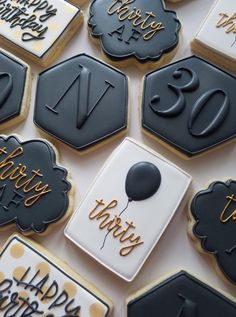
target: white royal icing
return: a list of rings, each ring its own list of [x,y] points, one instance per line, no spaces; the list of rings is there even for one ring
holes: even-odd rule
[[[13,43],[41,59],[45,53],[51,48],[56,41],[66,29],[75,16],[80,13],[80,9],[65,0],[0,0],[0,35]]]
[[[198,41],[204,45],[217,52],[225,55],[233,59],[236,59],[236,0],[218,0],[214,5],[199,30],[195,38]]]
[[[127,138],[122,143],[112,154],[97,177],[91,189],[88,193],[78,209],[65,229],[65,234],[69,239],[102,264],[119,276],[127,281],[133,280],[163,233],[166,227],[175,213],[184,197],[191,182],[191,177],[183,171],[160,156],[156,153],[131,139]],[[102,199],[106,205],[115,199],[119,203],[116,207],[110,210],[111,219],[118,215],[126,207],[128,200],[125,184],[127,174],[133,165],[140,162],[148,162],[153,164],[159,169],[161,176],[161,181],[159,189],[150,197],[146,199],[138,201],[132,200],[125,211],[120,217],[124,228],[125,228],[125,222],[133,222],[135,229],[130,230],[129,233],[141,237],[139,241],[143,241],[143,243],[134,248],[128,255],[120,256],[121,249],[129,245],[129,241],[120,242],[119,238],[114,238],[112,232],[109,233],[105,242],[105,246],[101,249],[105,236],[108,232],[107,228],[99,229],[102,220],[90,219],[89,214],[96,204],[96,200]]]
[[[0,259],[0,290],[1,298],[5,298],[5,300],[1,299],[0,303],[1,317],[10,316],[18,317],[27,316],[52,316],[57,317],[68,316],[93,317],[97,316],[95,312],[99,310],[101,316],[107,316],[109,308],[87,289],[61,269],[54,263],[40,252],[35,249],[27,242],[18,236],[14,236],[2,251]],[[35,313],[30,311],[30,306],[42,313]],[[17,294],[18,304],[14,304],[14,293]],[[37,287],[41,290],[36,295]],[[79,313],[75,308],[80,306]],[[71,309],[71,313],[65,311]],[[26,299],[23,306],[24,301],[20,298]]]

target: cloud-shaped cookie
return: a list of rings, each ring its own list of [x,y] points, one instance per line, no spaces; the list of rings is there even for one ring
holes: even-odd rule
[[[197,193],[191,204],[191,212],[196,222],[193,228],[193,232],[196,237],[201,240],[202,248],[208,252],[212,253],[215,257],[220,268],[227,278],[231,280],[231,282],[236,283],[236,220],[236,195],[236,181],[232,180],[225,181],[227,182],[216,181],[209,186],[207,190],[203,190]]]
[[[56,156],[52,147],[46,142],[42,140],[32,140],[21,142],[14,136],[5,137],[1,136],[0,139],[0,228],[15,222],[20,231],[32,233],[43,233],[48,227],[48,225],[55,223],[64,217],[68,211],[69,201],[68,193],[71,187],[70,183],[66,179],[67,175],[67,171],[63,168],[56,165]]]
[[[130,57],[136,57],[140,62],[153,61],[159,60],[163,54],[172,51],[177,45],[179,40],[178,35],[180,28],[180,23],[176,17],[176,13],[165,9],[162,1],[144,0],[93,0],[90,9],[90,18],[88,23],[92,30],[91,35],[101,40],[103,50],[111,59],[118,60]]]

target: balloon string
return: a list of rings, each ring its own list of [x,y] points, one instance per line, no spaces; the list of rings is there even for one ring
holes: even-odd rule
[[[103,244],[102,245],[100,249],[101,250],[104,248],[106,241],[107,238],[111,231],[112,230],[108,231],[104,238]],[[119,217],[125,212],[128,207],[129,203],[130,203],[130,199],[129,198],[126,206],[121,212],[120,211]]]

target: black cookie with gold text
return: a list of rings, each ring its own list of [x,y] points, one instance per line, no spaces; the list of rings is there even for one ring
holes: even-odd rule
[[[169,277],[164,280],[155,282],[139,291],[135,294],[130,296],[127,301],[127,317],[178,317],[207,317],[211,316],[224,317],[234,317],[236,314],[236,304],[231,300],[221,293],[185,271],[179,271],[179,272]]]
[[[48,142],[38,139],[21,142],[16,136],[0,136],[0,228],[4,229],[7,226],[15,224],[20,231],[25,234],[41,233],[45,233],[50,226],[66,219],[70,215],[71,203],[71,198],[69,193],[71,186],[67,179],[67,171],[63,168],[58,166],[56,162],[56,155],[53,148]]]
[[[194,56],[192,56],[166,66],[161,69],[147,74],[144,79],[144,86],[142,104],[142,127],[147,134],[174,150],[176,153],[185,158],[192,158],[234,139],[236,134],[235,118],[236,114],[236,109],[234,106],[236,99],[235,90],[236,78],[204,60]]]
[[[141,64],[150,61],[155,62],[160,61],[164,54],[167,59],[167,54],[174,55],[174,49],[178,46],[179,39],[180,23],[176,17],[175,12],[166,10],[162,0],[108,0],[93,0],[91,4],[89,24],[91,28],[91,35],[95,38],[100,39],[103,51],[111,60],[120,61],[132,57],[136,58]],[[169,60],[173,57],[169,55]]]
[[[35,124],[45,132],[79,151],[84,151],[112,137],[125,133],[127,126],[128,92],[128,79],[123,73],[85,54],[81,54],[59,64],[43,72],[39,75],[36,100],[34,119]],[[53,82],[53,89],[50,87]]]
[[[208,188],[200,191],[196,194],[191,203],[190,213],[191,225],[191,233],[197,240],[200,251],[204,250],[206,252],[212,255],[216,261],[220,270],[232,283],[236,284],[236,274],[235,270],[236,264],[236,235],[235,231],[236,209],[236,181],[231,179],[225,182],[221,181],[216,181],[210,184]]]

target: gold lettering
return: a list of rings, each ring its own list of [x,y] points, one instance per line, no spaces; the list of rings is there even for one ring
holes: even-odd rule
[[[110,16],[116,13],[118,16],[119,21],[126,21],[124,20],[132,21],[132,25],[135,27],[140,27],[142,31],[147,30],[147,32],[143,35],[143,39],[146,41],[150,40],[156,33],[160,31],[165,29],[165,28],[162,23],[163,22],[150,21],[150,19],[155,19],[156,15],[152,12],[145,12],[145,17],[142,17],[142,11],[143,10],[134,8],[131,10],[128,5],[135,2],[135,0],[122,0],[116,0],[108,7],[107,12]]]
[[[233,194],[230,196],[226,196],[226,199],[229,200],[221,213],[220,219],[222,223],[225,223],[232,219],[234,222],[236,219],[236,209],[231,212],[228,216],[226,215],[228,207],[229,207],[232,202],[236,202],[236,199],[234,195]]]
[[[114,209],[118,204],[118,200],[112,200],[109,204],[105,205],[102,198],[101,200],[96,200],[96,205],[89,214],[89,219],[92,220],[97,219],[95,220],[100,221],[99,226],[101,230],[105,229],[109,232],[112,232],[113,238],[119,238],[120,244],[126,243],[130,243],[120,249],[120,255],[125,256],[129,255],[136,247],[144,243],[141,239],[141,237],[134,234],[134,232],[130,232],[136,228],[133,222],[125,221],[125,226],[123,226],[122,221],[120,217],[116,215],[113,218],[110,213],[111,209]],[[98,208],[102,207],[102,209]]]
[[[51,191],[48,184],[42,186],[42,181],[39,181],[34,184],[31,183],[38,177],[42,178],[44,176],[40,172],[40,170],[33,170],[32,173],[33,174],[28,180],[27,177],[27,172],[26,174],[27,167],[19,163],[17,167],[15,167],[15,163],[13,159],[23,154],[23,147],[19,147],[14,150],[4,159],[0,163],[0,180],[4,180],[8,179],[11,181],[16,181],[14,186],[16,190],[21,189],[25,193],[35,192],[35,194],[25,199],[24,203],[27,208],[31,206],[38,201],[39,198]],[[7,154],[4,147],[3,149],[0,149],[0,154]]]
[[[220,13],[219,15],[221,16],[220,20],[217,22],[216,26],[217,28],[221,28],[221,27],[225,28],[225,33],[229,34],[230,33],[236,34],[236,25],[234,21],[236,18],[236,13],[235,13],[231,16],[225,13]]]

